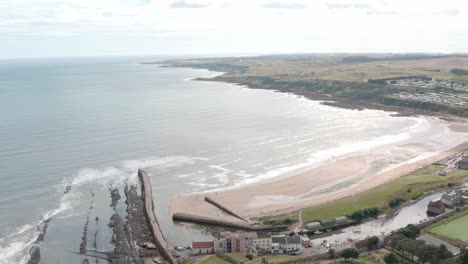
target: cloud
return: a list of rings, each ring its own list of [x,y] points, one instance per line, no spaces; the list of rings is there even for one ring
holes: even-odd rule
[[[209,6],[208,4],[204,4],[190,3],[183,0],[179,0],[181,1],[176,1],[171,4],[170,7],[173,8],[204,8]]]
[[[262,7],[267,8],[286,9],[304,9],[305,7],[305,5],[301,3],[289,2],[269,2],[261,5]]]
[[[327,2],[327,7],[330,9],[365,9],[369,8],[369,5],[364,3],[331,3]]]
[[[443,15],[456,16],[460,14],[460,11],[456,9],[446,9],[448,10],[437,11],[439,12],[434,12],[435,15]]]

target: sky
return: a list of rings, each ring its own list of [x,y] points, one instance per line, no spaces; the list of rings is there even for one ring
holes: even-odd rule
[[[279,0],[89,0],[0,0],[0,58],[130,55],[248,54],[295,53],[332,53],[336,52],[363,53],[411,52],[468,53],[468,1],[464,0]]]

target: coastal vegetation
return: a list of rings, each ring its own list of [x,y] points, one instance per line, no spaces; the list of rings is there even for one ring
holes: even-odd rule
[[[318,221],[343,215],[351,216],[357,212],[371,208],[377,208],[381,212],[387,212],[397,207],[406,201],[417,199],[426,192],[446,187],[453,187],[460,184],[468,179],[468,171],[464,170],[454,169],[448,172],[446,176],[439,176],[438,172],[446,167],[437,163],[418,169],[399,178],[380,186],[353,196],[344,198],[336,201],[315,206],[308,208],[302,210],[302,220],[304,223]],[[266,216],[258,219],[265,224],[274,223],[282,223],[285,219],[298,220],[298,212],[288,214],[275,216]]]
[[[199,262],[199,264],[229,264],[229,262],[215,255],[211,255],[206,257]]]
[[[468,57],[464,56],[446,55],[441,56],[420,54],[416,55],[373,55],[345,56],[294,55],[207,59],[184,61],[167,61],[166,65],[177,67],[187,67],[207,69],[224,72],[224,74],[207,80],[221,81],[241,84],[256,89],[269,89],[288,93],[292,93],[339,107],[358,109],[368,108],[395,111],[401,114],[423,114],[441,116],[453,116],[468,117],[468,100],[457,93],[468,91],[468,74]],[[399,82],[414,78],[418,81],[401,83]]]
[[[453,69],[449,72],[456,75],[468,75],[468,70],[456,68],[454,69]]]

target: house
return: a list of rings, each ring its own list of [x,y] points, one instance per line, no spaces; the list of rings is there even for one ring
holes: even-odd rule
[[[320,221],[322,226],[329,226],[335,224],[335,219],[325,219]]]
[[[462,205],[463,201],[463,200],[460,194],[455,192],[454,192],[447,194],[443,194],[440,200],[446,207],[451,208]]]
[[[428,204],[427,213],[430,214],[438,215],[444,213],[445,211],[445,207],[444,203],[443,203],[439,200],[437,201],[432,201]]]
[[[466,157],[464,158],[459,161],[458,162],[457,166],[459,167],[457,168],[464,170],[468,170],[468,157]]]
[[[251,247],[255,247],[254,240],[255,239],[259,238],[258,237],[257,233],[253,232],[245,232],[242,234],[244,238],[244,247],[246,248]]]
[[[272,248],[271,252],[275,254],[299,254],[302,252],[302,248],[300,236],[296,235],[291,236],[285,235],[276,235],[278,236],[273,236],[271,237],[272,241]]]
[[[272,242],[272,238],[270,237],[268,238],[259,238],[253,239],[253,244],[254,248],[255,248],[262,251],[271,252]]]
[[[427,234],[425,234],[415,239],[425,241],[426,243],[438,247],[443,244],[444,245],[445,245],[450,252],[454,255],[458,255],[460,253],[460,249],[439,239]]]
[[[315,230],[317,230],[321,228],[321,224],[318,222],[309,222],[311,223],[306,223],[305,226],[306,229],[314,231]]]
[[[225,254],[226,253],[243,253],[245,249],[245,239],[242,235],[236,234],[235,235],[231,235],[224,238],[220,239],[214,241],[214,251],[217,253]]]
[[[335,222],[335,223],[339,224],[346,223],[348,220],[346,216],[342,216],[334,218]]]
[[[202,254],[210,254],[214,253],[214,242],[212,241],[208,242],[192,242],[192,253],[193,255]]]
[[[443,194],[441,198],[440,197],[440,202],[442,202],[446,207],[450,208],[454,208],[454,205],[451,198],[448,194]]]

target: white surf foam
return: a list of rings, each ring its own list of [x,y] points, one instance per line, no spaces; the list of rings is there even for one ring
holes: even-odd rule
[[[81,170],[76,174],[70,177],[64,178],[61,183],[55,186],[57,192],[63,193],[67,186],[71,187],[69,192],[62,195],[56,207],[43,213],[36,222],[19,227],[12,233],[0,239],[0,264],[21,263],[26,263],[29,258],[29,249],[35,242],[40,233],[39,230],[46,220],[54,217],[61,218],[69,217],[76,214],[73,212],[73,208],[77,208],[80,202],[80,198],[85,190],[90,190],[85,188],[80,188],[88,185],[97,186],[103,189],[107,189],[110,185],[115,186],[122,186],[126,183],[137,182],[137,170],[140,168],[148,168],[167,169],[195,163],[195,162],[209,160],[205,158],[181,156],[165,156],[163,157],[154,157],[138,160],[126,160],[119,162],[112,166],[105,167],[101,169],[93,168],[86,168]]]

